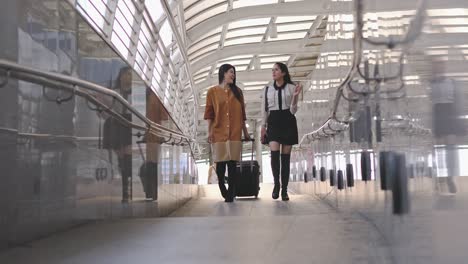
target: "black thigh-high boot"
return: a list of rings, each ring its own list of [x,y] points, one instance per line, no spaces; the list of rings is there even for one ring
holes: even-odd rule
[[[225,184],[225,175],[227,162],[217,162],[216,165],[216,173],[218,178],[218,182],[219,188],[223,198],[226,198],[227,196],[227,190]]]
[[[271,167],[274,180],[274,186],[272,194],[272,198],[274,199],[278,199],[279,198],[280,184],[279,176],[280,174],[280,151],[271,151]]]
[[[122,182],[122,202],[127,202],[130,198],[130,183],[132,176],[132,156],[127,154],[126,154],[122,157],[118,159],[121,172]]]
[[[237,172],[236,167],[237,163],[238,162],[230,160],[232,161],[228,161],[228,187],[227,196],[225,200],[225,202],[233,202],[236,195],[235,189],[237,181]]]
[[[154,162],[147,162],[146,165],[145,178],[145,182],[146,198],[148,199],[157,200],[158,196],[158,163]]]
[[[288,192],[287,194],[287,189],[289,181],[290,167],[290,154],[281,154],[281,185],[282,183],[281,192],[281,197],[283,201],[288,201],[289,199]]]

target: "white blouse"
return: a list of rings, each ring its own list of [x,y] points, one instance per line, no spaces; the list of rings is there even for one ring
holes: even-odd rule
[[[262,114],[263,125],[266,126],[268,117],[268,113],[270,111],[275,110],[279,110],[279,99],[278,95],[281,89],[276,90],[273,84],[269,84],[268,87],[267,99],[268,103],[268,112],[265,112],[265,92],[266,86],[262,91],[261,99],[262,101],[262,106],[261,110]],[[289,109],[292,114],[296,113],[298,108],[297,105],[297,99],[295,104],[291,105],[296,87],[294,84],[288,84],[281,90],[282,96],[282,110],[286,110]]]

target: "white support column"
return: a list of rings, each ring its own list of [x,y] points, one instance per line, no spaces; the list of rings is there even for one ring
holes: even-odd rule
[[[187,33],[184,13],[183,2],[184,1],[180,0],[178,4],[178,15],[180,28],[181,32],[180,33],[182,37],[182,42],[183,40],[184,45],[188,47],[187,38]]]
[[[210,71],[209,70],[209,75],[207,76],[211,77],[214,73],[215,75],[216,66],[218,63],[218,61],[215,61],[212,65]]]
[[[228,26],[226,24],[222,26],[222,31],[220,40],[218,48],[218,50],[220,50],[224,48],[224,45],[227,33]]]
[[[154,69],[156,61],[157,51],[159,49],[158,44],[159,38],[160,38],[158,33],[159,29],[150,17],[149,13],[146,8],[146,4],[143,7],[143,14],[144,14],[151,19],[144,19],[146,17],[143,15],[143,20],[142,23],[146,23],[147,26],[150,34],[150,47],[151,51],[149,55],[148,66],[148,70],[147,74],[149,79],[148,81],[150,88],[151,86],[152,79],[154,75]]]
[[[129,52],[127,58],[127,62],[131,65],[133,66],[135,62],[140,34],[141,26],[143,19],[144,4],[145,0],[135,0],[131,2],[134,4],[135,10],[134,18],[132,28],[132,33],[130,39],[130,43]]]
[[[195,89],[195,84],[194,84],[192,72],[190,64],[190,60],[188,59],[187,50],[185,45],[177,29],[176,23],[175,22],[174,17],[172,14],[171,8],[168,2],[168,0],[161,0],[161,5],[162,3],[163,8],[166,13],[168,21],[171,27],[177,43],[178,43],[179,49],[184,60],[186,69],[189,76],[192,91],[194,95],[195,104],[194,111],[194,116],[198,118],[198,111],[197,107],[198,105],[198,98],[196,95],[197,93]]]
[[[154,70],[156,61],[157,51],[158,46],[157,43],[158,39],[158,35],[156,34],[152,34],[151,32],[150,47],[151,51],[149,55],[149,59],[147,64],[148,66],[147,74],[149,79],[148,82],[150,83],[150,87],[151,85],[152,79],[154,74]]]
[[[111,43],[111,38],[113,29],[113,25],[115,17],[115,15],[118,3],[118,0],[109,0],[107,3],[106,8],[107,6],[104,19],[103,33],[108,42]]]
[[[223,25],[222,30],[220,42],[218,49],[219,50],[224,48],[224,45],[227,33],[228,28],[228,24],[227,23]],[[228,3],[227,13],[232,11],[233,9],[233,0],[229,0]]]

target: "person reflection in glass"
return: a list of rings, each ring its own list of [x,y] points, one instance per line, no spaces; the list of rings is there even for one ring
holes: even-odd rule
[[[436,150],[436,159],[439,153],[444,153],[445,158],[437,162],[441,164],[445,163],[445,166],[439,164],[438,168],[445,167],[447,176],[447,189],[449,193],[457,193],[456,183],[455,185],[454,177],[459,175],[459,168],[457,142],[460,137],[466,135],[465,121],[461,118],[464,110],[463,89],[459,82],[445,76],[445,67],[446,61],[436,58],[431,58],[431,72],[430,81],[433,119],[432,125],[433,133],[435,140],[435,144],[443,146],[442,152]]]
[[[117,156],[119,169],[121,174],[122,182],[122,202],[126,203],[130,198],[130,183],[132,176],[132,157],[131,153],[132,147],[132,129],[127,125],[121,123],[113,117],[109,117],[105,120],[103,131],[103,148],[114,151]],[[132,71],[130,67],[127,66],[120,69],[114,87],[111,88],[119,93],[125,100],[130,101],[131,99],[132,77]],[[119,103],[112,104],[112,109],[129,121],[131,121],[131,114],[126,107]]]

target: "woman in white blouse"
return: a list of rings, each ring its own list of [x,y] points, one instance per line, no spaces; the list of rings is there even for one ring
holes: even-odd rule
[[[294,84],[291,79],[287,66],[283,63],[274,63],[272,71],[273,83],[265,87],[263,91],[262,110],[263,116],[262,137],[262,141],[269,145],[271,153],[271,166],[274,179],[274,186],[272,194],[272,199],[278,199],[281,188],[281,197],[283,201],[288,201],[289,197],[287,191],[290,169],[290,156],[293,145],[298,144],[298,132],[296,119],[294,115],[297,111],[298,96],[302,88],[300,84]],[[281,186],[280,183],[280,172],[281,174]]]

